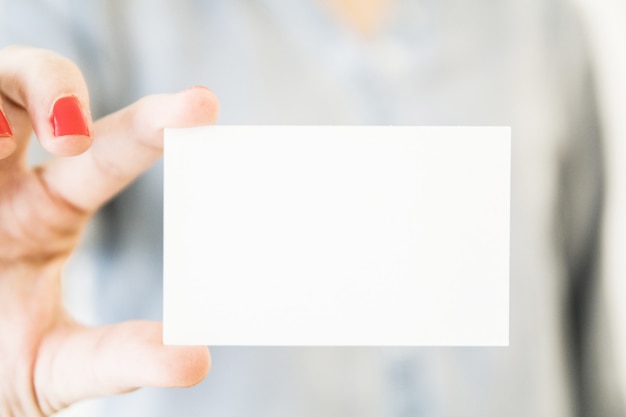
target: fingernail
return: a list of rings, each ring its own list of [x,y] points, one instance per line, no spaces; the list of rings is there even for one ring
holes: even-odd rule
[[[83,114],[81,106],[77,98],[73,96],[65,96],[58,99],[54,102],[51,117],[51,121],[54,131],[54,136],[57,137],[69,135],[76,135],[89,136],[89,130]]]
[[[6,117],[4,113],[0,109],[0,137],[9,137],[13,135],[11,128]]]

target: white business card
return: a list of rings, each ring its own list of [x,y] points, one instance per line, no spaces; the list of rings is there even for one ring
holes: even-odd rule
[[[165,344],[365,346],[382,345],[508,345],[509,277],[510,127],[260,126],[211,126],[188,129],[168,129],[165,133],[164,270],[164,340]]]

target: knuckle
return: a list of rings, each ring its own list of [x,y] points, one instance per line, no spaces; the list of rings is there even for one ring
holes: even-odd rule
[[[88,95],[87,87],[80,67],[72,60],[56,52],[50,50],[18,45],[11,45],[0,50],[0,63],[2,78],[1,82],[5,96],[13,99],[23,106],[27,103],[38,103],[47,93],[76,94],[85,100]]]
[[[158,95],[150,95],[142,98],[133,104],[129,109],[128,115],[130,130],[129,135],[131,139],[148,151],[158,153],[162,152],[162,133],[164,126],[163,118],[159,117],[154,111],[154,103],[158,103],[162,96]]]
[[[83,83],[83,79],[82,72],[76,63],[69,59],[53,52],[44,50],[32,61],[36,63],[33,67],[31,76],[38,80],[42,73],[46,73],[49,78],[53,83],[58,85]],[[77,86],[71,85],[72,89]]]

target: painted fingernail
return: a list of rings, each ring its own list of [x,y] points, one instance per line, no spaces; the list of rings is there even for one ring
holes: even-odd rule
[[[55,136],[57,137],[69,135],[76,135],[89,136],[89,130],[83,114],[81,106],[77,98],[73,96],[66,96],[57,99],[53,106],[51,117],[51,122],[53,126]]]
[[[0,109],[0,137],[9,137],[13,135],[11,128],[6,117],[4,113]]]

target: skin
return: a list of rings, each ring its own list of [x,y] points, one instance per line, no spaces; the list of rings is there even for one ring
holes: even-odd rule
[[[188,127],[215,123],[218,111],[218,100],[208,88],[195,87],[173,95],[148,96],[121,110],[95,122],[91,120],[87,87],[80,71],[74,63],[49,51],[20,47],[10,47],[0,51],[0,106],[10,122],[14,136],[0,138],[0,417],[48,416],[81,399],[125,393],[141,387],[188,387],[200,382],[210,370],[210,355],[206,347],[167,347],[162,345],[161,323],[142,321],[127,322],[104,327],[86,327],[71,318],[62,304],[61,289],[62,268],[75,248],[87,221],[99,208],[143,172],[162,155],[162,131],[164,127]],[[365,36],[373,35],[381,27],[392,0],[324,0],[324,4],[347,26]],[[81,102],[91,135],[54,137],[49,114],[56,98],[73,94]],[[26,150],[33,131],[44,148],[57,157],[38,167],[29,167],[26,162]]]
[[[36,416],[49,415],[81,399],[127,392],[140,387],[182,387],[194,385],[204,378],[210,368],[210,356],[206,347],[166,347],[161,344],[161,323],[142,321],[129,322],[103,327],[86,327],[73,320],[63,306],[61,296],[61,271],[77,243],[84,226],[94,212],[146,169],[162,155],[162,127],[187,127],[214,123],[218,110],[218,101],[210,90],[198,86],[173,95],[149,96],[94,123],[89,115],[88,91],[80,71],[72,62],[48,51],[26,48],[11,47],[0,51],[0,105],[12,126],[13,136],[0,140],[0,416]],[[54,137],[49,114],[55,99],[69,94],[76,96],[82,104],[91,135]],[[57,156],[42,166],[31,168],[26,164],[25,155],[29,139],[33,130],[44,148]]]
[[[366,38],[376,36],[383,28],[393,6],[394,0],[320,0],[323,6],[327,7],[329,11],[337,17],[340,23],[361,36]]]

